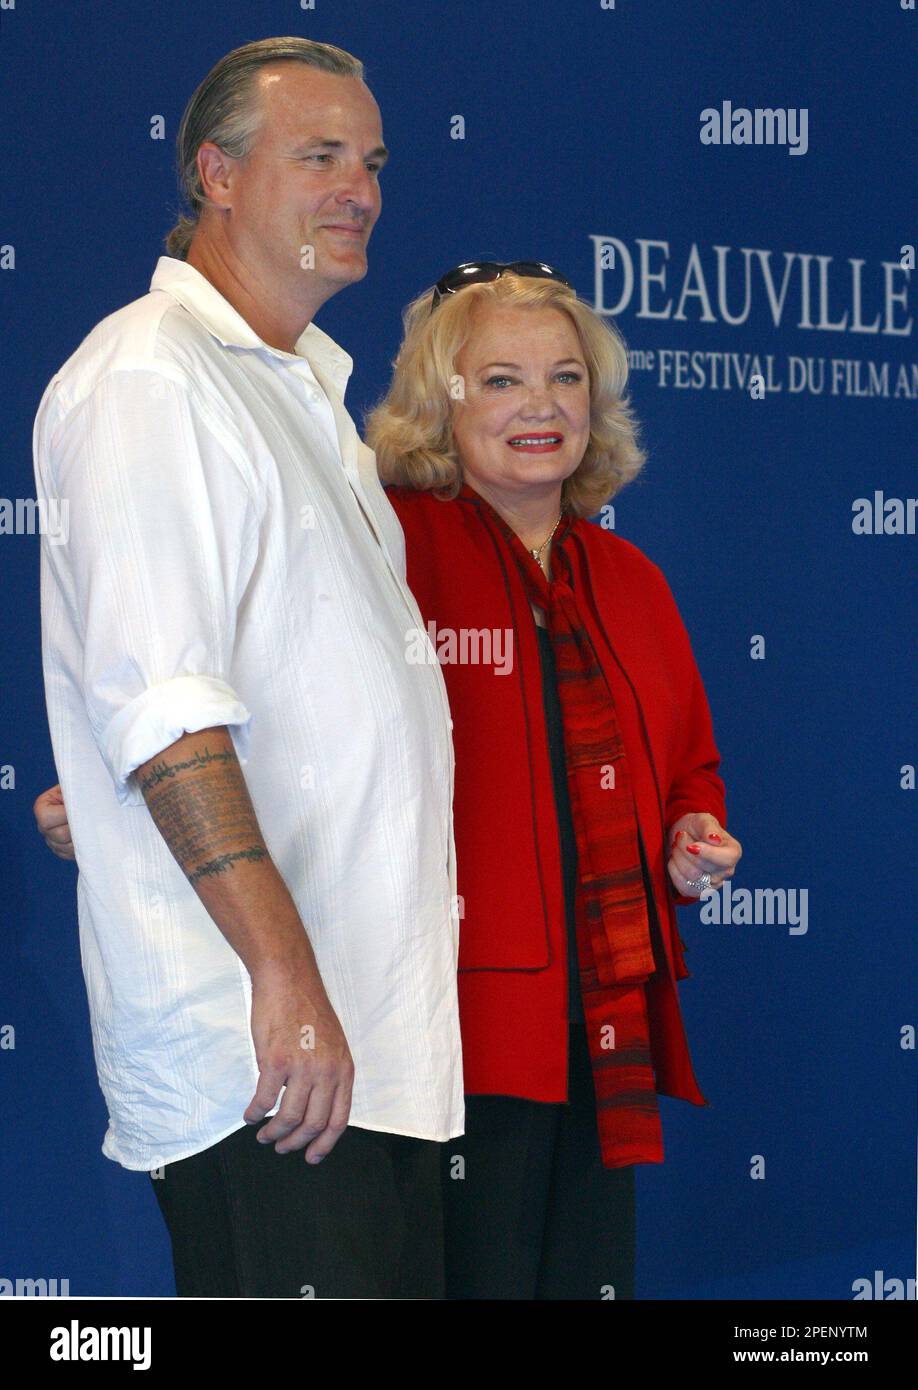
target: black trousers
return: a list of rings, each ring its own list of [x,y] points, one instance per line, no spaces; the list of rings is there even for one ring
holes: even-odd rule
[[[171,1237],[177,1294],[182,1297],[367,1298],[444,1298],[440,1144],[348,1126],[331,1153],[318,1165],[307,1164],[301,1151],[278,1156],[272,1145],[260,1145],[255,1137],[258,1126],[246,1126],[199,1154],[166,1166],[152,1184]]]
[[[490,1096],[466,1097],[466,1135],[442,1144],[348,1127],[331,1154],[318,1166],[306,1165],[302,1152],[280,1155],[255,1141],[255,1126],[246,1126],[205,1151],[167,1166],[152,1183],[171,1237],[177,1292],[180,1297],[582,1299],[633,1298],[635,1230],[634,1168],[604,1169],[600,1161],[593,1085],[584,1027],[571,1025],[570,1098],[566,1105]]]
[[[569,1103],[549,1104],[507,1097],[467,1096],[465,1135],[442,1145],[447,1299],[633,1299],[635,1250],[634,1165],[609,1170],[602,1166],[597,1131],[594,1088],[584,1025],[571,1023]]]

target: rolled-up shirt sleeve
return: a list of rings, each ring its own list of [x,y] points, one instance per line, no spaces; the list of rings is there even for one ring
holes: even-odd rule
[[[44,559],[55,571],[62,601],[74,605],[74,619],[82,635],[82,671],[70,673],[80,683],[93,736],[122,804],[142,802],[133,771],[186,733],[212,726],[229,726],[241,761],[247,756],[250,713],[231,680],[237,611],[257,556],[258,527],[252,484],[242,444],[231,425],[209,410],[187,379],[157,369],[111,371],[59,424],[50,449],[50,482],[67,509],[67,544],[44,548]]]

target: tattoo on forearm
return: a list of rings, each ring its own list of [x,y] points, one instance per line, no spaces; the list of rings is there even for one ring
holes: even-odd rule
[[[180,772],[193,767],[202,767],[212,762],[221,762],[225,764],[237,759],[234,749],[222,750],[212,753],[206,746],[204,750],[195,750],[194,756],[189,760],[170,763],[165,761],[154,764],[140,783],[141,792],[146,795],[147,790],[167,778],[173,778]]]
[[[191,883],[230,871],[238,862],[258,862],[268,856],[234,748],[211,751],[206,745],[189,756],[172,758],[165,756],[152,765],[139,782],[149,810],[169,848]]]
[[[243,859],[256,863],[267,856],[267,850],[262,846],[252,846],[247,849],[222,855],[215,859],[201,865],[193,871],[188,873],[189,880],[192,884],[202,877],[224,872],[228,868],[236,861]]]

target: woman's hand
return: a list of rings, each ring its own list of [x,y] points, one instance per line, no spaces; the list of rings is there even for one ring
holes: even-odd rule
[[[58,858],[74,861],[75,855],[67,815],[60,786],[56,785],[43,792],[34,802],[33,811],[39,832],[43,835],[46,845]]]
[[[718,889],[726,879],[732,877],[742,852],[741,844],[723,828],[713,814],[702,812],[683,815],[669,829],[669,854],[667,869],[676,892],[683,897],[700,897],[702,890],[688,885],[697,881],[703,873],[711,874],[709,888]]]

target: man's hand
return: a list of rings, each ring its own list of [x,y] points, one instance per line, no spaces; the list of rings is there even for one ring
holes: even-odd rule
[[[285,1153],[306,1147],[305,1161],[316,1164],[331,1151],[347,1125],[355,1069],[343,1031],[320,982],[313,962],[297,960],[264,965],[253,974],[252,1033],[260,1074],[257,1089],[243,1117],[250,1123],[261,1121],[276,1102],[282,1086],[285,1090],[278,1112],[257,1132],[260,1143],[275,1142],[276,1153]]]
[[[75,853],[60,786],[56,785],[42,792],[33,804],[33,811],[39,832],[43,836],[48,847],[60,859],[75,861]]]

